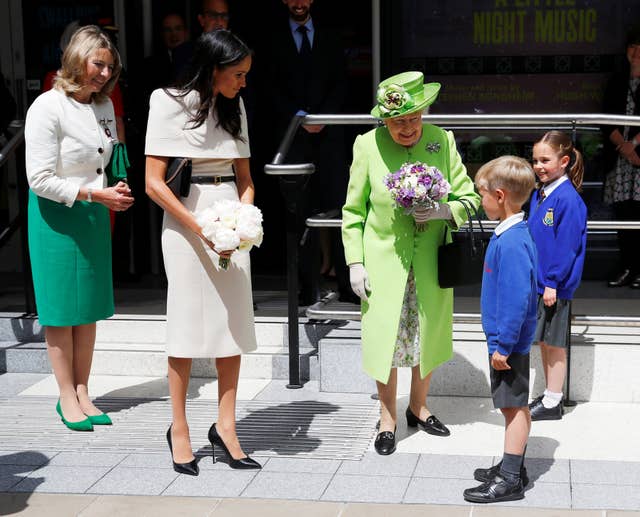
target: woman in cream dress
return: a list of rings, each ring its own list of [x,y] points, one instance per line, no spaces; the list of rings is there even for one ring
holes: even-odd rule
[[[239,94],[251,65],[251,51],[229,31],[219,30],[203,34],[198,41],[191,66],[183,82],[174,89],[159,89],[152,93],[146,143],[146,189],[149,196],[165,210],[162,234],[162,246],[168,282],[167,319],[168,375],[173,417],[167,436],[175,471],[197,476],[198,468],[192,452],[185,407],[192,358],[215,358],[218,375],[219,397],[219,420],[211,426],[208,436],[213,448],[218,445],[228,454],[231,468],[260,468],[259,464],[244,454],[237,438],[235,422],[235,402],[242,353],[256,349],[249,255],[215,251],[215,244],[204,237],[193,213],[211,206],[216,200],[231,199],[253,204],[254,188],[249,169],[249,146],[244,106]],[[164,182],[169,157],[186,157],[192,160],[192,183],[187,197],[176,198]],[[221,269],[218,264],[220,256],[232,259],[228,270]]]

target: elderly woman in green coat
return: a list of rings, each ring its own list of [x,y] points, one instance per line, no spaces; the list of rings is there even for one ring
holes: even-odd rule
[[[407,424],[438,436],[448,436],[451,432],[425,407],[432,370],[452,357],[453,289],[441,289],[438,283],[437,252],[447,226],[455,230],[467,220],[463,204],[455,201],[463,198],[478,206],[479,198],[458,153],[452,133],[430,124],[423,124],[421,115],[438,95],[440,83],[423,83],[423,73],[407,72],[386,79],[379,86],[376,105],[371,113],[385,124],[358,137],[355,141],[346,202],[343,208],[342,236],[353,290],[361,298],[363,369],[376,380],[381,409],[381,415],[375,449],[379,454],[392,454],[395,450],[397,367],[412,367],[412,376],[409,406],[406,410]],[[433,208],[415,210],[411,216],[397,206],[384,181],[385,174],[399,170],[407,162],[422,162],[439,169],[451,186],[451,193]]]

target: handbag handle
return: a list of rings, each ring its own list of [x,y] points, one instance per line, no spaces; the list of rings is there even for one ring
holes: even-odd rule
[[[472,212],[475,216],[477,222],[483,237],[485,232],[478,212],[476,208],[469,200],[462,198],[454,200],[461,203],[467,214],[469,224],[465,231],[466,231],[471,243],[472,250],[475,254],[478,250],[476,240],[474,233],[473,220]],[[446,225],[444,234],[443,243],[446,243],[447,231],[451,231],[448,225]]]

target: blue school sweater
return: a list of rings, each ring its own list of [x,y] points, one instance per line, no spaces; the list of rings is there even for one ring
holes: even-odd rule
[[[555,288],[559,299],[570,300],[580,283],[584,264],[587,234],[587,208],[570,181],[565,181],[538,205],[539,192],[535,191],[532,196],[528,223],[538,254],[537,293],[543,294],[545,287]]]
[[[512,226],[499,235],[493,234],[486,252],[481,293],[482,324],[490,354],[497,350],[504,355],[515,353],[525,354],[529,352],[534,336],[536,325],[537,298],[536,289],[536,250],[526,222],[522,221]]]

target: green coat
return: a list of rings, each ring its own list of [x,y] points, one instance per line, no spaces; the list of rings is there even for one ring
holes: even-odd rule
[[[461,203],[450,202],[460,198],[469,199],[475,206],[479,206],[479,198],[457,151],[453,134],[432,125],[424,124],[422,138],[412,148],[406,148],[393,141],[386,127],[377,128],[357,137],[355,141],[346,202],[343,208],[342,234],[347,264],[362,262],[368,272],[371,290],[368,302],[362,302],[362,350],[364,370],[372,377],[383,383],[388,383],[407,278],[411,266],[415,276],[420,328],[420,370],[423,377],[435,368],[452,357],[452,334],[453,290],[439,288],[437,277],[437,250],[442,243],[446,222],[441,220],[429,221],[424,231],[416,231],[413,217],[404,213],[404,209],[396,207],[393,199],[382,180],[388,172],[398,170],[403,163],[420,161],[440,169],[451,185],[451,193],[447,198],[454,220],[451,224],[455,230],[466,221],[466,213]]]

